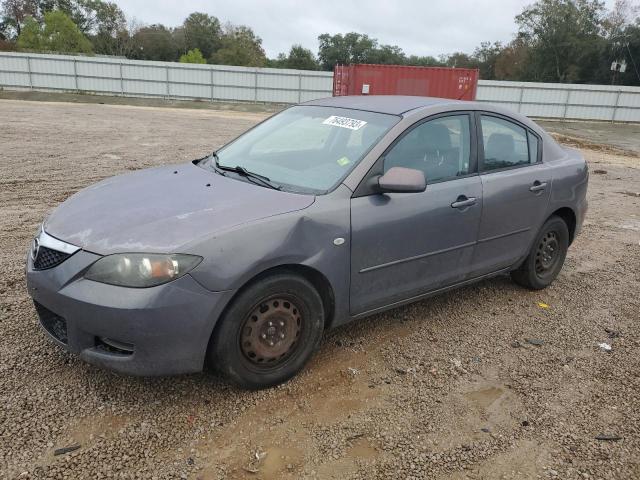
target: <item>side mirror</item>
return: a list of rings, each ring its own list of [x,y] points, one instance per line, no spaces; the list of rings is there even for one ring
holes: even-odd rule
[[[377,178],[378,190],[381,193],[402,193],[423,192],[426,188],[426,180],[423,171],[415,169],[400,167],[392,167],[383,175]]]

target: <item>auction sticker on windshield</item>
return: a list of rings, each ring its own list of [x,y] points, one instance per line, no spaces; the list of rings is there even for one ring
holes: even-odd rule
[[[368,123],[365,121],[359,120],[346,117],[336,116],[331,116],[322,122],[323,124],[345,128],[353,130],[358,130]]]

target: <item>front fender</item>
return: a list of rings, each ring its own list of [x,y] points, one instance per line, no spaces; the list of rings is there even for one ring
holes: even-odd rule
[[[204,260],[191,274],[201,285],[212,291],[238,290],[264,271],[283,265],[304,265],[321,273],[329,282],[334,293],[336,309],[334,313],[335,323],[340,323],[349,310],[350,240],[350,221],[349,200],[351,192],[345,187],[340,187],[331,194],[320,197],[307,209],[270,217],[236,227],[213,237],[191,248],[189,252],[202,256]]]

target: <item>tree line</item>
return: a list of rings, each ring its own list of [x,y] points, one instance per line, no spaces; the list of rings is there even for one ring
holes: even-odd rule
[[[617,0],[610,11],[600,0],[538,0],[515,17],[517,31],[510,42],[482,42],[472,53],[456,52],[435,57],[408,55],[397,45],[380,44],[377,39],[363,33],[325,34],[319,35],[317,54],[298,44],[292,46],[289,51],[271,59],[266,57],[261,38],[248,26],[222,22],[217,17],[201,12],[193,12],[176,28],[159,24],[145,25],[128,19],[116,3],[102,0],[0,0],[0,50],[91,54],[117,56],[134,59],[314,70],[332,70],[336,64],[361,63],[479,68],[481,79],[523,81],[640,85],[640,11],[636,0]]]

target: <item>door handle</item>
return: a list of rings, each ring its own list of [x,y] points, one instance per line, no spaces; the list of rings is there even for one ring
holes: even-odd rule
[[[461,195],[459,196],[458,196],[457,200],[451,204],[451,207],[454,208],[462,209],[473,205],[476,204],[476,198],[474,197],[466,197],[465,195]]]
[[[533,183],[533,185],[528,189],[532,192],[537,192],[542,191],[546,188],[547,184],[547,182],[541,182],[537,180]]]

